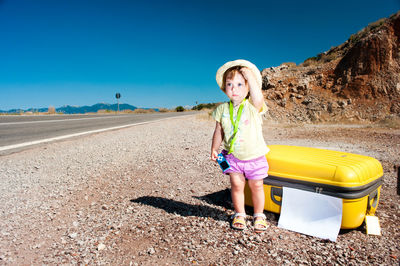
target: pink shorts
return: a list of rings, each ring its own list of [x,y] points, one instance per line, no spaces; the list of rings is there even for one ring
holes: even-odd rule
[[[230,166],[230,168],[224,171],[223,174],[236,173],[242,173],[246,179],[256,180],[266,178],[268,175],[269,166],[266,157],[262,156],[251,160],[240,160],[236,158],[233,154],[227,154],[227,150],[223,150],[222,153],[225,157]]]

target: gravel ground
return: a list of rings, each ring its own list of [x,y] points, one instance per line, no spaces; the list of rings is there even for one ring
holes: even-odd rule
[[[76,264],[151,265],[158,263],[167,265],[186,264],[219,265],[233,264],[246,265],[262,264],[313,265],[323,264],[356,265],[398,265],[400,256],[400,197],[396,193],[397,174],[395,167],[400,165],[400,130],[364,126],[312,125],[286,125],[265,124],[264,129],[265,139],[270,144],[286,144],[328,148],[372,156],[380,160],[384,168],[385,177],[377,213],[382,229],[382,236],[366,235],[364,226],[353,230],[341,230],[336,243],[277,228],[278,215],[266,213],[270,227],[265,233],[255,234],[250,228],[242,232],[229,229],[229,215],[233,213],[229,193],[229,180],[219,172],[219,167],[208,159],[214,123],[203,115],[168,120],[44,145],[13,154],[0,156],[0,265],[41,264]]]

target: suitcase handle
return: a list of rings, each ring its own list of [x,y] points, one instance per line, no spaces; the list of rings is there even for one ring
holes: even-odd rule
[[[282,200],[282,188],[280,187],[273,187],[272,185],[271,190],[270,196],[272,201],[276,204],[280,206],[281,206],[282,203],[281,200],[279,202],[275,197],[275,196],[279,196]]]
[[[369,193],[368,200],[368,210],[370,210],[372,205],[373,208],[376,208],[378,200],[378,190],[375,190],[375,191],[370,194]],[[373,200],[373,202],[371,205],[371,200]]]

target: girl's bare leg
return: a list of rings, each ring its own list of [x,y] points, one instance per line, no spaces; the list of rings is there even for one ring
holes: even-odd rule
[[[246,180],[242,173],[230,173],[231,191],[231,195],[234,207],[236,213],[243,213],[245,212],[244,203],[244,189]]]
[[[263,180],[262,179],[260,180],[249,180],[248,182],[251,192],[252,196],[252,200],[254,207],[254,213],[263,213],[265,201],[265,197],[263,184]]]

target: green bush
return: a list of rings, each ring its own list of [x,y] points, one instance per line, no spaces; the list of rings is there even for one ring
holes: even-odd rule
[[[178,112],[182,112],[186,109],[183,108],[185,107],[179,106],[175,108],[175,111]]]
[[[360,40],[360,36],[357,34],[352,34],[349,39],[349,41],[351,44],[355,44],[356,43]]]
[[[214,109],[217,105],[217,103],[208,103],[206,104],[199,104],[193,107],[192,110],[196,110],[209,109]]]

